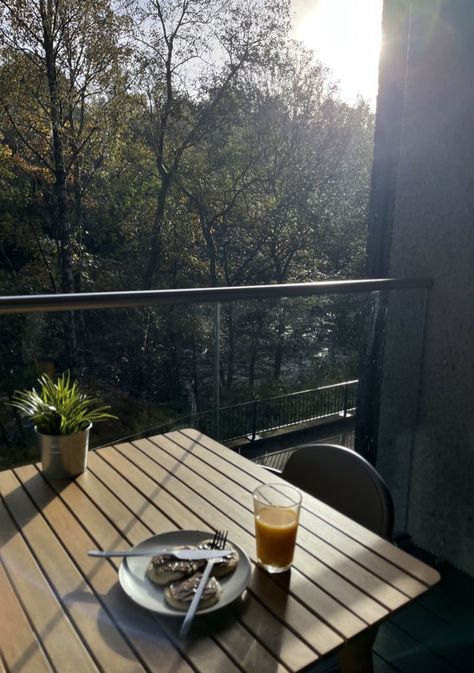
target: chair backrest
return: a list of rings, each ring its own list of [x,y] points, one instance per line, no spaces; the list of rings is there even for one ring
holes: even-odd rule
[[[330,444],[309,444],[301,447],[292,453],[281,474],[286,480],[312,495],[383,537],[390,538],[393,530],[394,511],[392,498],[386,484],[375,468],[356,452],[341,446]]]

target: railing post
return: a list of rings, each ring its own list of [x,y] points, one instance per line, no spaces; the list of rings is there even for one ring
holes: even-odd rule
[[[220,302],[215,302],[214,327],[214,410],[214,436],[216,440],[220,440]]]
[[[348,388],[347,383],[344,384],[343,393],[343,413],[345,419],[347,417],[348,405]]]
[[[380,414],[380,397],[382,386],[382,373],[381,368],[385,336],[385,327],[388,297],[387,293],[375,290],[371,295],[371,303],[368,309],[366,332],[366,343],[361,365],[361,374],[358,388],[357,409],[355,424],[355,450],[368,460],[372,465],[376,465],[377,453],[377,448]]]
[[[254,441],[256,437],[257,431],[257,400],[255,399],[253,400],[252,411],[252,426],[251,441]]]

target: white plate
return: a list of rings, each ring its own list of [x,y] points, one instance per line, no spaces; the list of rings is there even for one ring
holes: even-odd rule
[[[129,557],[124,559],[119,569],[119,581],[126,594],[135,602],[145,608],[164,615],[183,616],[185,612],[173,608],[167,604],[164,598],[163,588],[150,581],[146,575],[146,570],[150,561],[150,557]],[[240,557],[239,562],[234,572],[218,579],[223,589],[220,600],[215,604],[205,609],[198,610],[198,614],[206,614],[222,608],[240,596],[249,583],[251,575],[251,565],[247,554],[237,545],[231,541],[228,541],[238,550]],[[150,537],[137,545],[132,549],[137,551],[152,550],[154,554],[158,554],[163,550],[178,546],[191,545],[196,545],[206,539],[212,538],[212,533],[199,531],[186,531],[174,531]]]

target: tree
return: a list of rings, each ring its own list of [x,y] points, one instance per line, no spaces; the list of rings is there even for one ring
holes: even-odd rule
[[[24,169],[40,177],[45,191],[51,186],[53,191],[52,210],[53,231],[59,247],[60,288],[65,293],[74,291],[73,262],[73,236],[68,195],[68,177],[74,172],[76,205],[80,205],[80,156],[86,151],[97,128],[97,110],[105,105],[120,51],[118,43],[122,28],[121,22],[112,11],[109,0],[55,0],[0,0],[0,33],[3,49],[2,79],[10,84],[1,85],[1,103],[8,119],[18,138],[18,149],[25,157]],[[92,104],[86,113],[86,103]],[[90,115],[93,100],[94,114]]]
[[[0,0],[0,169],[2,236],[0,243],[0,284],[8,294],[69,291],[277,283],[352,276],[362,269],[373,127],[372,115],[364,102],[352,107],[340,101],[321,64],[286,37],[289,0],[138,0],[121,14],[114,0]],[[172,308],[114,312],[83,312],[77,325],[67,323],[66,336],[77,336],[81,368],[111,387],[124,386],[129,397],[124,413],[144,391],[152,404],[163,404],[158,417],[188,409],[190,388],[198,405],[208,405],[211,387],[211,320],[201,306],[194,311]],[[268,393],[294,385],[296,368],[304,361],[309,385],[313,374],[330,376],[327,365],[313,369],[308,354],[313,348],[346,351],[348,363],[355,346],[349,334],[358,319],[357,306],[348,302],[340,312],[330,301],[296,301],[231,303],[222,306],[222,392],[229,402],[268,385]],[[26,364],[52,346],[61,368],[73,361],[74,343],[67,363],[63,355],[64,338],[52,313],[31,326],[30,317],[4,332],[6,340],[19,335],[14,358],[5,347],[3,367],[17,376],[23,359]],[[133,21],[132,37],[125,31]]]
[[[184,154],[206,136],[213,113],[217,109],[226,93],[247,66],[254,66],[257,62],[271,58],[288,29],[288,4],[282,0],[236,0],[216,2],[212,0],[150,0],[141,14],[141,22],[139,27],[141,50],[137,64],[139,85],[144,92],[143,103],[148,113],[147,136],[155,157],[156,168],[160,181],[157,194],[155,216],[150,228],[149,253],[143,280],[143,288],[153,288],[162,259],[163,231],[169,194],[176,182]]]
[[[97,127],[86,116],[86,103],[94,100],[96,110],[100,105],[100,96],[105,96],[110,84],[112,72],[116,66],[119,49],[117,45],[121,27],[111,8],[109,0],[83,0],[79,3],[72,0],[0,0],[0,33],[4,59],[1,75],[8,80],[0,83],[1,103],[5,113],[18,138],[18,145],[26,156],[25,169],[41,181],[47,203],[51,186],[53,197],[50,202],[51,233],[58,246],[58,272],[61,292],[68,293],[75,292],[73,261],[75,238],[71,227],[70,206],[68,196],[68,177],[72,172],[76,205],[76,227],[81,227],[81,202],[80,157],[89,145]],[[67,346],[67,356],[70,366],[75,366],[77,357],[75,317],[73,312],[66,315],[65,335]]]

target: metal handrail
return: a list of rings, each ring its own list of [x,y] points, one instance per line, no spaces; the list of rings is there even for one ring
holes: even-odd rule
[[[221,407],[221,411],[232,409],[252,404],[256,401],[260,403],[300,396],[309,393],[311,393],[317,390],[319,391],[333,389],[358,383],[359,379],[352,379],[350,380],[341,382],[334,384],[330,384],[311,389],[307,389],[270,397],[262,398],[258,398],[254,400],[247,401]]]
[[[18,313],[47,312],[134,307],[156,304],[184,304],[218,302],[255,299],[267,299],[285,297],[359,293],[365,292],[422,288],[432,288],[432,281],[429,277],[417,279],[373,279],[329,281],[272,285],[177,289],[113,292],[6,296],[0,297],[0,315]]]
[[[350,400],[354,403],[349,405],[349,398],[357,389],[358,379],[354,380],[325,386],[266,399],[255,399],[249,402],[221,409],[222,434],[226,437],[227,441],[237,439],[242,436],[242,428],[247,427],[245,434],[249,439],[253,440],[262,433],[296,425],[303,422],[331,417],[341,412],[346,419],[349,411],[356,408],[356,399]],[[230,417],[226,417],[226,411],[230,412]],[[232,428],[239,428],[237,433]],[[337,394],[342,391],[342,395]]]
[[[345,419],[349,412],[356,408],[355,399],[349,400],[347,393],[341,401],[343,406],[337,404],[337,397],[331,400],[336,404],[329,409],[321,405],[318,410],[313,408],[312,413],[304,415],[295,420],[291,420],[287,417],[269,425],[256,427],[256,418],[255,413],[248,417],[239,417],[239,423],[243,422],[238,433],[229,429],[223,419],[223,428],[221,436],[221,441],[229,441],[245,437],[255,439],[257,435],[280,428],[292,426],[310,421],[331,417],[341,411]],[[151,428],[147,428],[144,432],[135,433],[119,439],[118,442],[126,442],[131,441],[154,434],[161,434],[183,426],[189,426],[196,427],[207,433],[211,432],[213,409],[210,408],[200,412],[183,415]],[[289,393],[269,398],[257,399],[226,406],[220,408],[221,413],[236,411],[246,407],[254,411],[258,406],[268,402],[283,401],[300,398],[312,393],[321,393],[334,391],[341,387],[346,392],[349,386],[354,390],[359,382],[357,378],[352,380]],[[354,404],[347,404],[350,400]],[[245,420],[249,422],[245,426]]]

